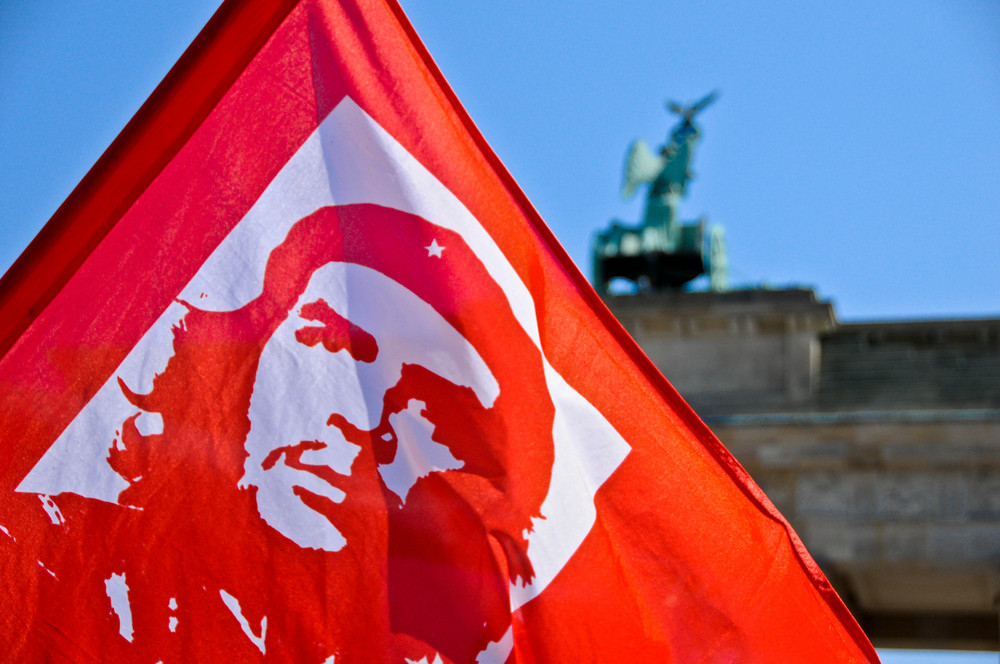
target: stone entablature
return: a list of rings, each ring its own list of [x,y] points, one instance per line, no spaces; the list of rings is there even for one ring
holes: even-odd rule
[[[819,386],[820,337],[836,327],[836,319],[831,304],[817,300],[812,290],[750,290],[719,293],[662,293],[607,297],[606,302],[623,325],[667,378],[700,414],[804,405],[816,394]]]
[[[1000,319],[970,319],[963,320],[863,323],[841,325],[822,339],[822,361],[819,407],[824,408],[860,408],[892,411],[900,407],[930,409],[955,408],[1000,408]]]
[[[719,416],[706,421],[788,519],[874,641],[879,646],[999,649],[997,603],[1000,598],[1000,410],[876,412]],[[925,632],[925,625],[933,624],[940,633]]]
[[[810,289],[695,293],[659,293],[605,298],[610,308],[654,362],[787,517],[878,647],[1000,648],[1000,319],[887,322],[840,324],[830,303],[819,301]]]

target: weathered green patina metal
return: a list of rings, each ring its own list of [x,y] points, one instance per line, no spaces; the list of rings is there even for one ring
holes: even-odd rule
[[[685,225],[678,221],[679,203],[691,178],[690,167],[694,147],[700,136],[700,131],[693,121],[695,115],[715,100],[718,95],[714,92],[689,107],[669,102],[668,109],[681,116],[680,122],[672,129],[668,142],[655,155],[642,139],[635,140],[629,148],[626,159],[622,193],[625,198],[631,197],[640,185],[649,184],[649,189],[643,221],[639,226],[631,226],[614,219],[609,228],[596,234],[593,247],[594,284],[599,293],[606,294],[610,280],[620,277],[636,283],[639,290],[655,290],[678,289],[702,274],[708,274],[711,290],[727,289],[727,261],[723,231],[718,225],[707,229],[704,217]]]

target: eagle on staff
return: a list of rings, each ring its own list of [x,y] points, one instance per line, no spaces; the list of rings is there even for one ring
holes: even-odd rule
[[[652,152],[643,139],[636,139],[630,146],[627,157],[622,193],[625,198],[630,198],[641,184],[652,183],[650,197],[664,195],[669,191],[680,194],[684,193],[687,181],[692,177],[689,168],[694,146],[700,136],[700,129],[693,123],[694,117],[717,99],[718,92],[714,91],[697,102],[688,106],[672,101],[666,103],[667,109],[680,116],[681,120],[673,129],[666,145],[662,147],[658,154]]]

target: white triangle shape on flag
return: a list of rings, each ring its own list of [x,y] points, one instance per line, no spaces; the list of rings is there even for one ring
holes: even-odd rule
[[[515,317],[535,344],[541,346],[531,294],[491,237],[461,202],[353,101],[345,97],[283,167],[251,209],[212,254],[177,298],[211,311],[231,311],[243,306],[262,292],[264,267],[271,251],[280,244],[296,221],[325,206],[370,203],[414,214],[460,234],[504,292]],[[584,540],[595,520],[594,494],[626,457],[630,448],[608,421],[552,368],[543,353],[545,376],[555,409],[553,431],[555,458],[548,496],[542,506],[543,517],[529,535],[529,555],[537,575],[530,586],[512,588],[513,610],[543,590]],[[171,355],[173,327],[182,320],[187,308],[176,302],[169,306],[20,484],[17,491],[53,496],[66,492],[114,504],[127,485],[105,459],[125,420],[139,413],[137,425],[142,433],[156,433],[161,424],[152,413],[140,413],[123,395],[118,379],[138,394],[150,391],[155,374],[163,371]]]

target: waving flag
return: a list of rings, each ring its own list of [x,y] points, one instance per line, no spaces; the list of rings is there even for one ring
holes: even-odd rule
[[[0,637],[7,661],[393,663],[760,661],[875,661],[874,651],[786,522],[622,330],[572,264],[470,121],[393,0],[249,0],[227,3],[93,170],[0,283],[0,493]]]

